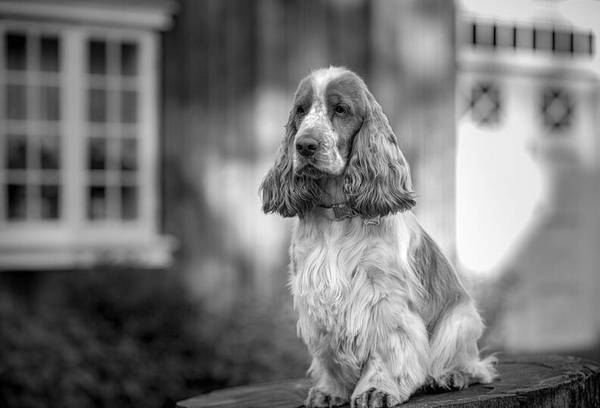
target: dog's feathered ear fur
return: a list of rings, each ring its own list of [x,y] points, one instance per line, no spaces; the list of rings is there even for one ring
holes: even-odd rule
[[[410,209],[415,205],[409,166],[400,149],[396,138],[386,117],[379,104],[365,86],[366,112],[362,126],[356,134],[353,144],[352,153],[346,171],[344,189],[352,208],[368,219]]]
[[[286,128],[286,135],[280,146],[277,158],[273,167],[269,170],[260,187],[260,191],[262,198],[262,210],[266,213],[278,213],[284,217],[291,217],[304,214],[314,206],[319,195],[319,190],[314,180],[303,176],[298,176],[294,175],[293,166],[293,147],[294,139],[297,129],[294,120],[295,114],[294,109],[291,110]]]

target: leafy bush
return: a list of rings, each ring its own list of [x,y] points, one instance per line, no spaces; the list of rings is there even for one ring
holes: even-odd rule
[[[13,296],[1,296],[0,304],[0,407],[173,407],[176,401],[211,389],[263,380],[302,375],[306,365],[304,349],[293,333],[293,317],[274,318],[270,312],[247,306],[224,316],[210,315],[197,301],[193,300],[177,275],[170,272],[119,270],[58,273],[45,278],[34,300]]]

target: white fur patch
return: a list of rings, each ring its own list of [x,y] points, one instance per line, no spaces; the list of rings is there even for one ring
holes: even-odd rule
[[[312,73],[312,78],[314,82],[314,89],[318,97],[323,100],[325,92],[327,86],[331,81],[347,71],[341,68],[337,67],[330,67],[317,70]]]

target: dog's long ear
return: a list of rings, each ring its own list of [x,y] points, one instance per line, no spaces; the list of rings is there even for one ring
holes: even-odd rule
[[[286,128],[286,134],[279,149],[277,158],[274,165],[268,172],[261,184],[260,191],[262,198],[262,208],[265,213],[278,213],[284,217],[291,217],[304,214],[308,210],[314,206],[315,200],[319,193],[316,183],[311,179],[295,176],[293,169],[294,138],[297,131],[295,123],[295,109],[291,110]]]
[[[409,167],[399,147],[398,142],[381,107],[365,86],[366,112],[362,126],[356,135],[353,144],[352,153],[346,171],[344,189],[351,206],[364,217],[372,218],[410,209],[415,205]]]

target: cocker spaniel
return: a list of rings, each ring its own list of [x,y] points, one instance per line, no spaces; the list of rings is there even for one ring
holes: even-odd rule
[[[418,389],[424,386],[463,388],[474,382],[489,383],[495,378],[494,357],[480,358],[477,342],[484,327],[474,303],[446,258],[410,210],[415,204],[409,168],[387,119],[378,103],[359,77],[345,68],[332,67],[311,72],[298,86],[278,157],[260,186],[265,213],[275,212],[285,217],[298,216],[291,244],[290,284],[295,307],[299,314],[298,331],[313,357],[309,372],[315,381],[306,401],[307,407],[330,407],[350,403],[354,407],[390,407],[404,402]]]

